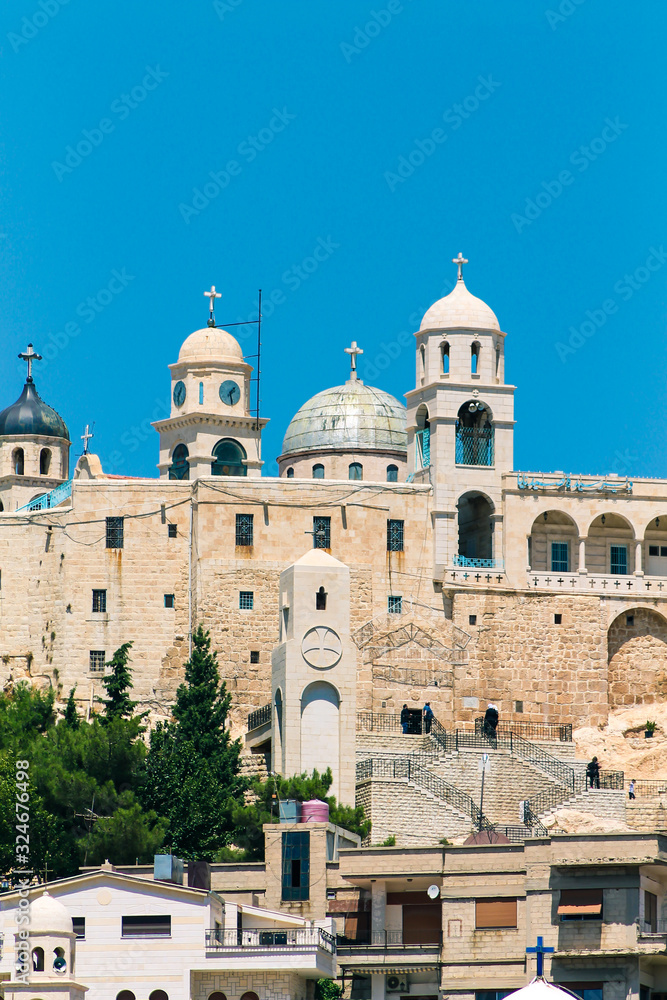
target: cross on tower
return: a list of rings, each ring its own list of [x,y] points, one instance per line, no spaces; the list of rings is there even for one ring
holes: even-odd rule
[[[81,438],[84,443],[84,447],[83,454],[88,454],[88,441],[94,437],[94,434],[89,430],[89,426],[90,425],[86,424],[85,431]]]
[[[356,341],[353,341],[350,347],[343,350],[350,355],[351,365],[351,380],[357,380],[357,356],[364,353],[363,349],[358,348]]]
[[[462,252],[459,252],[458,257],[451,260],[458,266],[458,280],[461,281],[463,280],[462,273],[462,266],[468,263],[469,261],[463,257]]]
[[[28,366],[27,381],[31,383],[33,381],[32,376],[32,362],[38,360],[42,360],[43,357],[34,352],[32,342],[28,346],[27,351],[18,355],[19,359],[26,361]]]
[[[536,953],[537,967],[536,973],[537,977],[543,977],[543,966],[544,954],[554,952],[554,947],[548,947],[543,945],[543,936],[537,936],[537,945],[533,947],[526,947],[526,953]]]
[[[209,315],[208,326],[215,326],[214,309],[214,305],[215,299],[221,297],[221,293],[216,292],[215,286],[213,284],[210,290],[203,293],[205,297],[209,297],[209,306],[210,310]]]

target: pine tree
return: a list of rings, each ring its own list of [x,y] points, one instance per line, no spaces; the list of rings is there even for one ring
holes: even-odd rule
[[[131,718],[137,702],[131,701],[128,693],[132,688],[131,672],[128,666],[129,652],[134,642],[127,642],[117,649],[112,658],[106,665],[112,671],[101,680],[109,697],[105,699],[98,698],[97,701],[105,706],[104,721],[108,722],[116,718]]]
[[[79,729],[80,721],[77,711],[74,695],[75,695],[76,685],[71,689],[66,706],[64,717],[65,724],[71,729],[75,730]]]

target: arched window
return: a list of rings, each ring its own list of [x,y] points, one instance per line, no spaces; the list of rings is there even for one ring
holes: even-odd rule
[[[116,1000],[136,1000],[135,994],[129,990],[122,990],[116,995]]]
[[[209,995],[208,1000],[227,1000],[226,996],[223,992],[219,991],[215,991]]]
[[[424,345],[421,345],[419,350],[420,364],[420,380],[423,385],[425,378],[426,373],[425,354],[425,349]]]
[[[47,448],[43,448],[40,453],[40,475],[48,475],[49,473],[51,462],[51,451]]]
[[[386,469],[386,482],[398,482],[398,467],[393,464],[389,464]]]
[[[294,468],[290,466],[287,470],[286,475],[287,478],[294,478]]]
[[[417,424],[416,443],[416,469],[426,468],[430,466],[430,425],[428,411],[425,406],[420,406],[416,415]]]
[[[478,374],[479,370],[480,348],[479,342],[474,342],[471,346],[471,374]]]
[[[251,991],[247,991],[241,996],[241,1000],[259,1000],[258,996],[255,992]]]
[[[496,566],[493,557],[493,508],[487,497],[474,490],[460,497],[457,504],[458,524],[458,554],[454,560],[454,565],[474,567],[489,568]]]
[[[168,994],[163,990],[157,989],[152,991],[149,995],[149,1000],[169,1000]]]
[[[12,466],[15,475],[24,475],[24,452],[22,448],[16,448],[13,453],[12,460]]]
[[[3,512],[4,510],[4,505],[2,501],[0,499],[0,512]]]
[[[246,452],[239,443],[231,439],[224,439],[217,443],[213,450],[213,461],[211,467],[211,474],[217,476],[247,476],[247,467],[242,463],[246,456]]]
[[[499,377],[500,369],[500,346],[498,343],[496,346],[496,356],[495,371],[496,377]]]
[[[326,610],[327,598],[327,593],[322,585],[316,593],[316,610]]]
[[[40,947],[35,947],[32,952],[32,957],[33,971],[44,971],[44,950]]]
[[[450,366],[450,347],[447,342],[443,342],[440,349],[441,357],[441,373],[447,375],[449,374]]]
[[[363,476],[363,467],[361,463],[355,462],[349,465],[348,470],[350,480],[362,480]]]
[[[324,479],[324,465],[319,463],[312,466],[312,478],[317,479]]]
[[[204,383],[200,381],[199,386],[199,404],[203,406],[204,398]]]
[[[54,949],[54,956],[53,965],[54,971],[61,974],[65,972],[67,967],[67,963],[65,957],[65,953],[63,947],[58,947]]]
[[[470,400],[459,409],[456,424],[456,464],[463,465],[494,466],[494,430],[491,420],[491,415],[483,403],[476,400]]]
[[[174,449],[172,456],[172,464],[169,469],[168,479],[173,480],[189,480],[190,465],[188,460],[189,456],[188,448],[183,444],[179,444]]]

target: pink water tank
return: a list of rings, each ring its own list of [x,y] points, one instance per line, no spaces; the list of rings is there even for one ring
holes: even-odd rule
[[[329,823],[329,807],[326,802],[315,799],[302,803],[301,812],[301,823],[315,822],[322,823]]]

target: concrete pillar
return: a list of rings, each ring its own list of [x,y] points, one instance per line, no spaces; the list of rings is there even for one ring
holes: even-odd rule
[[[579,538],[578,569],[579,574],[587,574],[586,563],[586,537],[583,536]]]
[[[634,575],[640,576],[644,576],[643,565],[643,541],[640,539],[635,541],[635,568]]]
[[[500,563],[504,566],[503,518],[503,514],[497,513],[490,516],[493,534],[492,539],[492,546],[493,558],[497,567]]]
[[[371,883],[371,938],[372,944],[384,944],[385,931],[386,925],[386,883],[383,881],[376,881]]]
[[[380,974],[371,975],[371,1000],[385,1000],[385,976]]]

